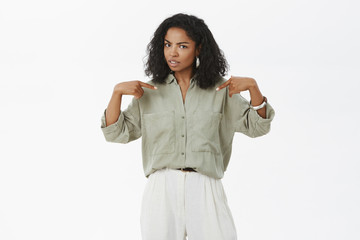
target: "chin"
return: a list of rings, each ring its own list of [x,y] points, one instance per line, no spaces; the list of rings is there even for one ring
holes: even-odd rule
[[[170,70],[174,72],[176,72],[180,70],[176,68],[175,68],[169,66]]]

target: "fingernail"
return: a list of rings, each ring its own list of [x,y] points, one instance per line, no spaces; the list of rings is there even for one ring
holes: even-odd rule
[[[216,88],[216,91],[220,90],[218,89],[220,88]]]
[[[157,89],[157,87],[154,87],[154,89]]]

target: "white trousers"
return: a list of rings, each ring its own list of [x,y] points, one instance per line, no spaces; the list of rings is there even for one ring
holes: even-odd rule
[[[186,235],[188,240],[237,240],[236,230],[232,215],[228,205],[226,197],[221,180],[212,178],[197,172],[185,172],[168,168],[164,168],[153,173],[149,177],[144,190],[142,202],[140,219],[142,240],[186,240]]]

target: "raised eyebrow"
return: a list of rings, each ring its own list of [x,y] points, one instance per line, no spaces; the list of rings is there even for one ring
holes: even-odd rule
[[[191,44],[188,42],[180,42],[176,43],[177,45],[186,44]],[[171,43],[171,42],[165,39],[166,42]]]

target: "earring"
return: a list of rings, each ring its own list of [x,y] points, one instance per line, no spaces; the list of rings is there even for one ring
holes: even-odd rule
[[[196,57],[196,68],[198,68],[200,64],[200,62],[199,57]]]

